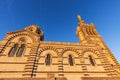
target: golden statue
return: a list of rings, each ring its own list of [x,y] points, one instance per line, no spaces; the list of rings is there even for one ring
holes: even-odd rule
[[[77,16],[79,21],[83,20],[82,19],[80,15]]]

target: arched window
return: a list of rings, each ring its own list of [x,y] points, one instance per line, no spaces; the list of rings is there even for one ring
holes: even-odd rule
[[[18,57],[21,57],[25,49],[25,45],[23,44],[22,44],[18,51],[18,53],[16,53],[17,58]]]
[[[87,34],[90,35],[89,29],[86,29]]]
[[[90,30],[89,28],[90,35],[94,35],[91,28]]]
[[[13,57],[17,51],[18,49],[18,44],[15,44],[14,47],[12,47],[8,55],[9,57]]]
[[[50,54],[47,54],[45,61],[46,65],[50,65],[51,59],[51,58]]]
[[[68,59],[70,66],[73,66],[73,59],[71,55],[70,56],[69,54]]]
[[[92,56],[89,55],[89,60],[92,66],[95,66],[94,60],[93,60]]]

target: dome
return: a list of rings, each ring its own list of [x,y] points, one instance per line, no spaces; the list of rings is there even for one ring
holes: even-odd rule
[[[41,34],[43,34],[43,32],[39,26],[35,25],[31,25],[27,27],[26,26],[25,30],[30,31],[32,32],[40,35]]]
[[[39,26],[35,25],[31,25],[27,27],[24,29],[24,30],[32,32],[32,33],[40,36],[40,40],[43,40],[44,38],[44,34],[42,30]]]

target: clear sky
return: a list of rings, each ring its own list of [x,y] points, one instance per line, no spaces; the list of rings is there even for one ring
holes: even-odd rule
[[[44,31],[45,37],[45,41],[65,42],[79,42],[78,38],[77,38],[75,33],[77,25],[78,25],[77,14],[79,14],[81,15],[83,20],[87,23],[89,23],[93,22],[95,25],[97,29],[97,30],[113,53],[119,62],[120,62],[120,17],[120,0],[0,0],[0,40],[1,40],[5,37],[5,33],[8,32],[25,29],[23,28],[25,27],[34,24],[39,25],[42,29]]]

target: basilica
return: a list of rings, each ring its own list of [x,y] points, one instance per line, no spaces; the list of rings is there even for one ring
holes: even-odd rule
[[[22,30],[20,30],[12,32],[7,32],[7,33],[4,39],[0,41],[0,80],[120,80],[120,65],[110,50],[105,43],[100,35],[97,31],[95,26],[93,23],[89,24],[86,24],[82,18],[78,15],[78,25],[76,29],[76,34],[78,38],[80,41],[80,43],[60,42],[54,42],[44,41],[44,33],[40,27],[36,25],[31,25],[26,27]]]

